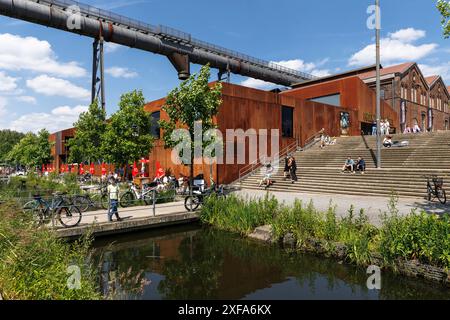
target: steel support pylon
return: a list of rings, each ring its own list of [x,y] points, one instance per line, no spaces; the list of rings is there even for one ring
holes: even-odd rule
[[[106,112],[105,92],[104,69],[104,40],[102,36],[101,36],[93,42],[93,61],[92,78],[92,82],[91,103],[93,103],[97,100],[99,100],[103,111]]]

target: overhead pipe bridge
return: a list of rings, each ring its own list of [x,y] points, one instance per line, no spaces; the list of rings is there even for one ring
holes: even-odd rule
[[[0,14],[30,22],[93,38],[95,39],[94,52],[93,81],[93,98],[98,79],[103,84],[103,41],[110,42],[166,56],[176,69],[180,80],[186,80],[190,75],[190,63],[210,66],[219,70],[219,74],[232,73],[254,78],[280,85],[288,86],[310,80],[315,77],[304,73],[218,46],[193,38],[190,34],[161,25],[156,26],[135,20],[71,0],[0,0]],[[100,79],[95,75],[101,65]]]

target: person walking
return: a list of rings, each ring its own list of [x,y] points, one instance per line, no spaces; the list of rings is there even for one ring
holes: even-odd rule
[[[285,159],[284,174],[284,180],[286,181],[289,175],[290,175],[290,171],[289,166],[290,155],[287,155]]]
[[[381,120],[380,124],[380,128],[381,136],[387,135],[386,134],[386,129],[384,120]]]
[[[377,123],[375,120],[372,125],[372,136],[376,136],[377,134]]]
[[[297,170],[297,167],[295,158],[291,156],[289,160],[289,170],[291,177],[291,181],[293,185],[296,181],[298,181],[298,178],[296,174]]]
[[[388,119],[386,119],[385,122],[385,134],[388,135],[390,134],[390,123]]]
[[[112,178],[111,180],[110,178],[110,183],[107,188],[107,190],[109,197],[109,202],[108,221],[112,223],[112,216],[115,215],[117,219],[117,221],[122,221],[118,213],[118,209],[119,195],[120,189],[117,183],[116,179]]]

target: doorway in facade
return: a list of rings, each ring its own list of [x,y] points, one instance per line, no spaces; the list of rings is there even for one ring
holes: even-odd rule
[[[372,135],[373,129],[374,124],[370,123],[362,122],[361,125],[361,131],[362,135],[369,136],[367,135]]]

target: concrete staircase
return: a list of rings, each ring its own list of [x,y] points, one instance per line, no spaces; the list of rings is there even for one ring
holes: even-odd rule
[[[382,170],[376,170],[376,137],[353,137],[339,138],[336,145],[321,149],[316,146],[307,151],[295,153],[295,157],[297,161],[299,181],[294,185],[283,179],[284,160],[274,176],[275,184],[269,190],[287,192],[302,192],[336,194],[345,194],[367,196],[389,196],[393,191],[403,197],[426,197],[426,179],[424,175],[438,175],[444,178],[444,183],[450,175],[450,132],[439,132],[417,135],[393,135],[393,141],[409,141],[409,147],[400,148],[382,149]],[[348,155],[356,160],[360,155],[367,161],[367,171],[366,175],[341,174],[341,169]],[[240,184],[241,188],[252,189],[260,189],[258,185],[263,176],[263,170],[259,170],[252,175],[243,180]]]

